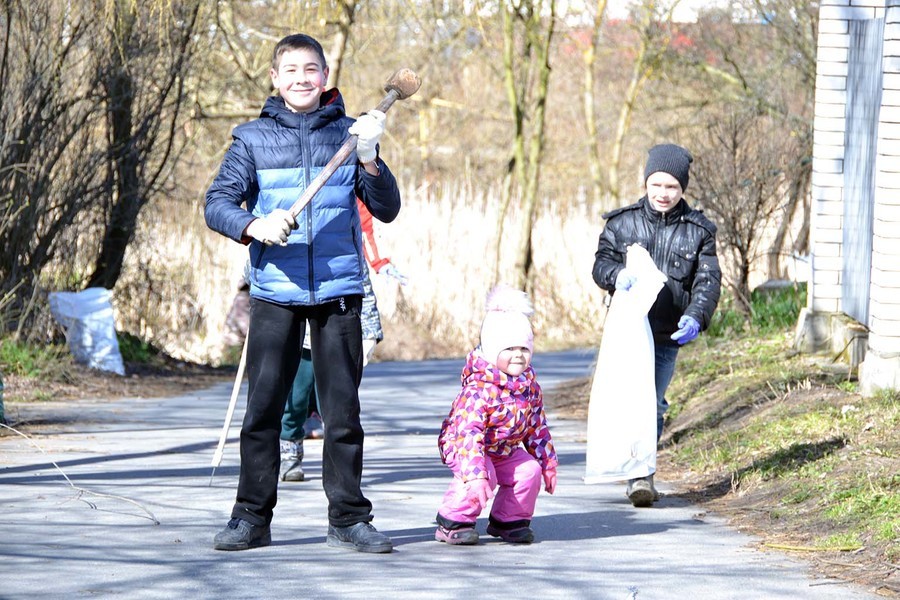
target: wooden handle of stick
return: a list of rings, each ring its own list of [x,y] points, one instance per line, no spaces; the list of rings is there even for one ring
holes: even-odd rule
[[[321,189],[338,168],[350,155],[356,148],[358,136],[352,135],[328,162],[320,173],[314,178],[298,200],[291,206],[290,212],[295,218]],[[411,69],[400,69],[390,77],[384,88],[387,94],[374,109],[386,113],[397,99],[406,99],[417,91],[421,84],[420,78]]]
[[[242,382],[246,364],[248,341],[248,334],[245,338],[229,404],[218,444],[212,460],[213,474],[215,473],[215,468],[219,466],[223,457],[225,445],[238,398]],[[212,480],[212,475],[210,479],[210,485]]]
[[[290,214],[296,218],[299,214],[332,176],[340,165],[345,161],[356,148],[358,139],[357,135],[352,135],[348,139],[328,162],[305,190],[301,196],[290,208]],[[392,89],[379,104],[375,109],[385,113],[399,97]]]

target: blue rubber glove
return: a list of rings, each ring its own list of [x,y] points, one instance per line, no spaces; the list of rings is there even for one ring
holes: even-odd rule
[[[618,274],[615,283],[615,289],[617,290],[628,291],[636,282],[636,277],[629,273],[626,269],[622,269]]]
[[[694,318],[687,315],[683,315],[678,322],[679,329],[671,335],[671,339],[675,341],[680,345],[683,345],[694,340],[698,337],[700,330],[700,325]]]

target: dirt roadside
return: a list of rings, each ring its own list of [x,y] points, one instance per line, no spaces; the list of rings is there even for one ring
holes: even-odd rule
[[[820,518],[778,518],[778,513],[786,493],[783,485],[776,482],[762,482],[748,490],[742,489],[737,494],[731,485],[730,473],[718,473],[700,475],[680,468],[672,459],[670,450],[672,433],[678,431],[682,421],[691,420],[692,414],[680,414],[673,423],[666,424],[670,431],[662,436],[657,466],[659,477],[676,488],[675,496],[688,500],[704,509],[697,518],[711,512],[728,519],[732,526],[759,539],[758,550],[766,552],[785,552],[794,558],[808,562],[813,570],[823,576],[853,582],[883,597],[900,598],[900,566],[883,562],[865,548],[856,552],[813,551],[804,544],[798,544],[796,540],[811,540],[829,533],[827,520]],[[545,405],[559,417],[570,419],[587,419],[590,394],[590,377],[566,382],[545,393]],[[814,391],[804,400],[809,403],[826,401],[840,405],[853,401],[851,393],[839,398],[840,392],[829,389],[829,398],[823,398]],[[739,427],[740,413],[735,412],[733,426]],[[857,464],[848,464],[846,468],[862,468]],[[719,423],[723,427],[729,427],[729,423]]]

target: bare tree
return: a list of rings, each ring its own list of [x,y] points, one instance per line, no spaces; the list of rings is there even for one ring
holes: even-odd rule
[[[693,195],[719,227],[720,253],[732,268],[725,271],[733,275],[725,282],[734,294],[740,308],[749,315],[751,310],[750,297],[750,274],[755,262],[768,252],[765,236],[782,218],[783,199],[795,176],[784,168],[798,151],[796,139],[779,135],[780,125],[778,120],[750,109],[737,108],[720,115],[711,115],[706,124],[705,136],[697,141],[696,156],[691,185]]]
[[[544,132],[550,73],[550,50],[556,23],[556,0],[521,1],[506,3],[501,9],[504,45],[503,50],[504,78],[507,100],[513,118],[514,130],[507,183],[504,187],[501,216],[498,222],[498,241],[495,274],[499,268],[505,216],[512,199],[517,193],[520,197],[521,225],[518,234],[512,285],[525,290],[529,284],[533,265],[532,246],[532,231],[537,209],[542,154],[544,149]]]
[[[177,150],[178,132],[187,93],[186,74],[192,58],[194,40],[203,0],[176,3],[117,0],[111,3],[99,0],[94,9],[104,16],[105,36],[95,39],[98,44],[95,49],[108,118],[111,193],[105,204],[106,218],[98,259],[87,285],[112,289],[120,276],[126,250],[134,235],[140,210],[156,194],[161,193],[165,175],[171,167],[170,159]]]
[[[671,38],[671,17],[674,4],[667,9],[661,11],[659,2],[652,0],[646,0],[635,7],[634,25],[638,34],[639,44],[633,61],[631,77],[621,105],[615,132],[611,145],[608,172],[609,195],[615,200],[621,196],[620,181],[620,172],[625,140],[630,129],[638,98],[646,82],[660,69]]]
[[[803,253],[807,250],[810,210],[810,189],[812,154],[816,39],[818,24],[818,5],[799,0],[743,0],[735,5],[741,11],[715,9],[704,12],[696,26],[684,28],[681,34],[690,42],[669,52],[673,76],[691,82],[691,86],[682,86],[686,93],[678,100],[682,109],[689,105],[690,121],[703,113],[730,110],[742,105],[765,115],[779,125],[772,130],[772,135],[789,136],[794,143],[795,152],[783,155],[778,169],[791,179],[784,186],[779,218],[771,224],[777,233],[771,238],[766,266],[770,277],[776,278],[782,275],[782,258],[789,253]],[[801,221],[798,235],[791,235],[798,213]],[[748,21],[745,15],[754,15],[756,19]]]
[[[90,68],[90,53],[86,51],[93,33],[91,16],[75,10],[65,11],[53,0],[4,2],[0,22],[0,136],[0,262],[0,297],[6,297],[6,321],[27,319],[24,301],[29,298],[44,268],[56,258],[73,266],[61,270],[63,275],[77,273],[77,263],[84,253],[73,224],[78,223],[83,231],[90,231],[90,210],[106,193],[104,178],[105,144],[96,134],[102,124],[103,110],[95,94],[97,84],[96,75]]]

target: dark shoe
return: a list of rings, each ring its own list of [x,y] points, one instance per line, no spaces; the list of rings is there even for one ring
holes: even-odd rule
[[[491,524],[489,524],[486,531],[491,536],[500,538],[504,541],[510,543],[531,544],[534,540],[534,534],[532,529],[526,526],[507,530],[498,528]]]
[[[231,551],[242,550],[270,545],[271,541],[270,525],[257,526],[238,518],[232,518],[228,523],[227,527],[218,533],[214,539],[214,549]]]
[[[347,527],[338,527],[329,525],[326,541],[328,546],[348,548],[361,552],[374,553],[390,553],[393,547],[390,538],[376,530],[370,523],[360,522]]]
[[[474,527],[470,527],[450,530],[440,525],[435,532],[435,538],[437,541],[444,542],[451,545],[477,545],[480,537]]]
[[[304,455],[303,444],[303,440],[281,440],[280,445],[281,450],[280,479],[283,481],[304,481],[305,475],[301,465]]]
[[[648,478],[630,479],[626,490],[626,494],[634,507],[648,507],[652,506],[657,494],[652,484],[652,480],[648,480]]]

